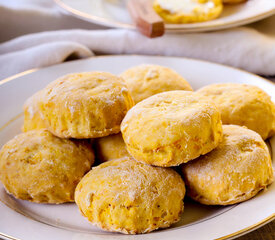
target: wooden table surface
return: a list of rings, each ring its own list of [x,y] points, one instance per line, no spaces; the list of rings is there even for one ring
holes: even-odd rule
[[[258,229],[251,232],[240,237],[236,238],[236,240],[275,240],[275,220],[273,220],[273,221],[266,225]]]

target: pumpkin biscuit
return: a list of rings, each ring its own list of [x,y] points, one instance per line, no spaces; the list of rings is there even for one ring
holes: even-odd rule
[[[270,96],[258,87],[250,85],[233,83],[225,83],[221,84],[214,84],[206,86],[198,90],[197,92],[207,97],[213,101],[221,112],[221,116],[223,124],[231,124],[245,126],[250,129],[255,131],[261,135],[263,139],[273,136],[275,133],[275,104],[271,100]]]
[[[196,93],[189,91],[182,91],[178,90],[161,93],[148,98],[137,104],[131,109],[127,113],[121,125],[121,131],[129,153],[137,160],[151,165],[167,167],[174,166],[187,162],[214,149],[222,139],[222,125],[219,112],[215,105],[208,98]]]
[[[195,200],[203,204],[212,205],[225,205],[238,203],[249,199],[256,195],[260,190],[264,189],[273,182],[273,169],[271,159],[268,148],[260,135],[253,131],[241,126],[233,125],[224,125],[223,130],[224,136],[223,140],[219,146],[209,153],[181,166],[187,187],[188,195]]]
[[[84,140],[75,140],[61,139],[53,135],[45,129],[26,132],[18,135],[4,145],[0,152],[0,179],[6,190],[17,198],[39,203],[56,203],[73,202],[75,188],[78,183],[85,173],[89,171],[94,161],[94,155],[90,144]]]
[[[133,101],[123,80],[109,73],[103,72],[86,72],[70,74],[60,78],[49,84],[46,88],[42,98],[40,98],[39,107],[48,130],[58,137],[65,138],[94,138],[101,137],[120,132],[120,124],[126,113],[133,105]]]
[[[94,168],[81,180],[76,189],[75,194],[75,200],[82,214],[93,224],[103,229],[110,231],[128,234],[137,234],[150,232],[159,228],[167,228],[172,224],[180,220],[181,214],[183,211],[183,200],[185,193],[185,188],[184,183],[180,175],[172,169],[155,167],[141,163],[127,157],[122,159],[112,160],[104,163]]]
[[[188,82],[181,76],[173,70],[167,67],[155,65],[140,65],[131,68],[127,70],[120,75],[125,81],[128,88],[132,96],[135,103],[137,103],[155,94],[167,91],[176,90],[185,90],[192,91],[192,88]]]

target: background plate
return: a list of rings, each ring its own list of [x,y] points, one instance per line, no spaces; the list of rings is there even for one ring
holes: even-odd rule
[[[225,5],[223,12],[219,18],[207,22],[183,24],[166,24],[165,28],[167,32],[198,32],[223,29],[242,25],[257,21],[272,15],[275,13],[275,0],[248,0],[247,2],[233,5]],[[126,4],[127,0],[58,0],[54,0],[64,9],[75,16],[90,22],[110,27],[135,29],[133,24],[126,8]]]
[[[37,204],[15,199],[6,193],[0,182],[0,237],[7,235],[26,240],[42,240],[55,239],[64,240],[109,239],[129,240],[140,239],[144,240],[155,239],[183,239],[201,240],[233,237],[255,228],[273,219],[275,215],[275,184],[271,185],[268,190],[260,193],[257,197],[243,203],[225,207],[205,206],[186,200],[184,213],[181,221],[170,228],[143,235],[128,236],[101,231],[100,229],[92,226],[85,218],[81,216],[75,204],[65,204],[57,205]],[[272,96],[275,101],[275,84],[257,76],[231,68],[212,63],[189,59],[166,57],[132,56],[105,56],[69,62],[20,75],[15,78],[0,83],[0,147],[19,132],[23,122],[22,111],[22,106],[25,100],[35,92],[46,86],[50,82],[65,74],[84,71],[106,71],[117,74],[132,66],[145,63],[164,65],[174,69],[189,81],[193,88],[197,89],[208,84],[223,82],[247,83],[259,86]],[[275,152],[275,137],[272,141],[273,155]]]

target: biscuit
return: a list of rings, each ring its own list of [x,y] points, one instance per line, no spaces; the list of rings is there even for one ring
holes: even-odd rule
[[[188,91],[171,91],[157,94],[144,100],[133,107],[126,115],[121,125],[121,131],[129,153],[137,160],[151,165],[167,167],[174,166],[184,163],[196,158],[202,154],[206,154],[217,146],[222,139],[222,125],[219,112],[215,105],[207,98],[196,93]]]
[[[39,107],[48,130],[58,137],[65,138],[94,138],[101,137],[120,132],[120,124],[126,113],[134,104],[123,80],[109,73],[103,72],[85,72],[70,74],[62,77],[51,83],[46,87],[45,92],[39,103]]]
[[[177,24],[193,23],[207,21],[217,18],[221,13],[223,9],[222,0],[154,0],[153,7],[156,12],[161,16],[166,23]]]
[[[96,158],[100,160],[100,162],[105,162],[110,160],[117,159],[124,157],[130,156],[130,155],[127,150],[126,146],[122,137],[121,133],[117,134],[111,135],[105,137],[99,138],[95,140]]]
[[[131,68],[127,70],[120,75],[125,81],[128,88],[132,96],[135,103],[137,103],[155,94],[167,91],[176,90],[187,90],[192,91],[192,87],[190,85],[186,80],[173,70],[167,67],[155,65],[140,65]]]
[[[249,199],[256,195],[260,190],[264,189],[273,182],[273,169],[270,155],[267,147],[260,135],[253,131],[241,126],[233,125],[224,125],[223,128],[224,137],[222,142],[219,146],[209,153],[182,166],[182,170],[187,188],[188,195],[195,200],[203,204],[212,205],[225,205],[238,203]]]
[[[39,91],[26,100],[26,101],[24,105],[24,124],[22,129],[24,132],[36,129],[42,129],[46,127],[46,126],[41,116],[38,105],[38,100],[41,96],[43,91]]]
[[[183,200],[185,193],[185,188],[184,183],[180,175],[172,169],[155,167],[141,163],[126,157],[126,158],[108,161],[94,168],[81,180],[76,189],[75,194],[75,200],[82,214],[93,224],[105,230],[130,234],[146,233],[161,228],[165,228],[180,220],[181,214],[183,211]]]
[[[61,139],[53,135],[45,129],[26,132],[18,135],[4,145],[0,152],[0,179],[8,193],[12,194],[19,199],[26,200],[38,203],[54,203],[73,202],[75,188],[78,183],[85,173],[89,171],[94,161],[94,155],[90,145],[85,140],[75,140]]]
[[[217,84],[209,85],[198,90],[198,93],[208,97],[214,101],[219,110],[220,110],[223,124],[233,124],[238,125],[245,126],[250,129],[255,131],[261,135],[263,139],[265,139],[275,134],[275,104],[271,100],[270,96],[266,94],[263,90],[255,86],[243,84],[231,83],[224,83],[222,84]]]

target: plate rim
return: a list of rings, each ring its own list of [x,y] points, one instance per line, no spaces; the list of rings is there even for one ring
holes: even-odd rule
[[[190,24],[166,24],[165,31],[169,33],[174,32],[179,32],[183,33],[192,32],[204,32],[216,30],[221,30],[244,25],[258,21],[273,15],[275,12],[275,5],[274,8],[260,14],[247,18],[240,20],[233,20],[227,23],[222,22],[214,24],[210,22],[207,26],[199,26],[195,27]],[[105,18],[89,14],[78,10],[72,7],[67,4],[62,0],[54,0],[57,5],[63,10],[64,10],[69,14],[80,19],[107,27],[119,28],[130,29],[136,29],[134,24],[125,23],[115,20],[109,20]]]
[[[257,75],[253,73],[234,67],[219,63],[193,58],[173,56],[153,56],[133,54],[128,55],[124,55],[120,54],[122,55],[111,55],[97,56],[87,57],[89,58],[74,60],[77,61],[83,61],[96,58],[100,58],[121,57],[148,57],[175,58],[182,59],[212,64],[224,67],[229,68],[232,70],[242,72],[257,78],[262,81],[264,81],[272,84],[275,85],[275,83],[274,82],[263,77]],[[221,237],[216,239],[217,240],[222,240],[231,239],[244,235],[261,227],[265,225],[274,220],[275,220],[275,213],[272,213],[271,215],[252,225],[240,230],[230,234]],[[18,78],[32,73],[37,71],[52,66],[46,66],[48,67],[43,67],[31,69],[18,73],[4,79],[0,80],[0,87],[1,87],[5,84]],[[19,238],[17,238],[6,234],[2,232],[0,232],[0,237],[3,237],[4,239],[13,240],[22,240]],[[6,123],[2,126],[0,126],[0,132],[6,125],[10,122]],[[56,64],[53,66],[60,65],[65,63],[67,62],[61,62],[63,63]],[[0,202],[6,206],[7,205],[0,200]]]
[[[43,67],[33,68],[15,74],[3,79],[0,79],[0,86],[8,82],[25,75],[30,74],[39,70],[50,67],[72,62],[75,61],[84,61],[89,59],[98,58],[122,57],[151,57],[172,58],[183,59],[200,62],[213,64],[232,69],[233,70],[242,72],[246,74],[253,75],[253,77],[259,78],[259,79],[275,85],[275,82],[272,81],[266,78],[251,72],[232,66],[221,63],[219,63],[212,61],[205,60],[197,58],[186,57],[176,56],[166,56],[154,55],[134,54],[109,54],[107,55],[91,56],[86,58],[82,58],[71,61],[67,61],[52,65]]]

